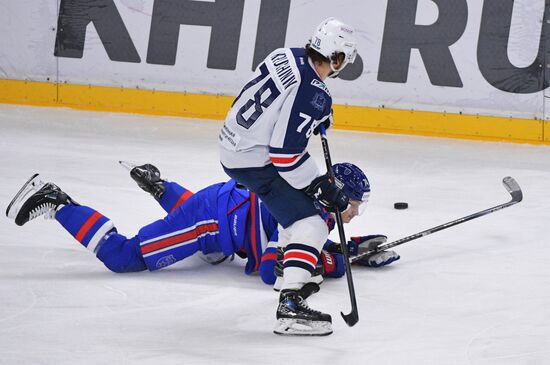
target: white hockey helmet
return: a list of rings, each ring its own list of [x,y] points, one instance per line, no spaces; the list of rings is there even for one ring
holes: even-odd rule
[[[353,63],[357,54],[357,44],[354,35],[355,31],[354,28],[332,17],[324,20],[316,29],[312,37],[310,47],[331,61],[330,66],[333,72],[329,77],[336,77],[339,73],[349,63]],[[343,53],[345,57],[342,65],[339,69],[335,69],[332,60],[332,56],[339,53]]]

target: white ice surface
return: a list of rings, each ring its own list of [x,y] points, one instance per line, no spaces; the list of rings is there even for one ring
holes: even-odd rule
[[[523,203],[397,247],[403,259],[383,269],[353,268],[360,318],[356,327],[348,328],[338,314],[350,310],[346,279],[328,280],[310,301],[311,307],[332,313],[335,333],[325,338],[284,338],[272,334],[277,295],[256,276],[244,276],[242,260],[211,267],[195,257],[154,273],[114,274],[69,236],[57,222],[38,219],[20,228],[5,217],[0,219],[0,364],[406,364],[439,365],[462,364],[483,365],[550,364],[550,147],[334,131],[328,133],[334,161],[350,161],[362,166],[370,178],[373,192],[366,213],[346,227],[347,235],[386,233],[391,241],[510,200],[501,183],[503,176],[514,176],[524,191]],[[121,160],[156,163],[165,177],[179,182],[195,191],[226,178],[218,162],[217,140],[218,122],[0,105],[0,205],[4,210],[14,194],[32,173],[39,172],[44,179],[55,182],[81,204],[92,206],[112,219],[121,232],[131,236],[142,226],[164,215],[153,199],[139,189],[116,161]],[[314,137],[309,151],[323,167],[320,143]],[[402,212],[392,209],[394,201],[408,201],[410,208]]]

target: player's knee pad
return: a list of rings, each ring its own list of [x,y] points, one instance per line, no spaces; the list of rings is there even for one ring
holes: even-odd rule
[[[285,230],[286,238],[289,243],[304,244],[313,247],[320,252],[327,239],[329,234],[327,225],[319,215],[315,216],[311,216],[297,221],[287,228]]]
[[[115,231],[107,234],[105,240],[101,245],[97,253],[98,260],[101,260],[108,269],[116,273],[121,273],[142,271],[146,269],[146,265],[140,252],[140,247],[138,238],[127,239],[125,236],[119,234]]]
[[[168,213],[173,211],[186,200],[193,195],[192,193],[180,185],[174,182],[165,181],[163,184],[165,191],[161,197],[159,201],[164,210]]]

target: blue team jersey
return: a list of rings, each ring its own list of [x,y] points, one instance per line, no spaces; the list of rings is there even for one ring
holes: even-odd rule
[[[245,271],[248,274],[259,271],[263,281],[271,285],[275,281],[274,268],[277,259],[276,248],[278,244],[278,223],[255,194],[237,186],[234,180],[224,183],[214,184],[194,194],[177,183],[164,181],[165,192],[159,202],[168,215],[164,218],[142,227],[136,236],[130,239],[119,233],[109,219],[90,207],[73,204],[66,205],[58,211],[55,217],[81,244],[96,254],[99,259],[113,272],[130,272],[148,269],[152,271],[167,267],[200,251],[205,255],[214,254],[219,259],[221,254],[227,257],[236,254],[247,259]],[[326,212],[320,213],[330,226],[330,214]]]
[[[235,253],[248,259],[245,270],[247,274],[257,271],[260,264],[262,255],[270,241],[277,238],[277,222],[269,212],[263,203],[257,198],[256,194],[252,193],[247,190],[238,188],[234,180],[230,180],[220,190],[218,194],[218,207],[219,235],[220,247],[223,253],[228,256]]]
[[[236,253],[247,258],[246,273],[257,271],[261,257],[270,239],[276,237],[277,223],[254,193],[237,186],[234,180],[211,185],[193,194],[175,182],[164,182],[166,190],[160,201],[161,206],[169,213],[165,218],[141,229],[139,233],[141,252],[149,270],[155,270],[170,265],[200,250],[203,254],[220,253],[230,256]]]
[[[178,184],[171,182],[165,182],[166,191],[159,202],[169,214],[163,219],[142,228],[139,233],[140,249],[148,270],[156,270],[170,265],[200,251],[204,254],[221,253],[226,256],[236,254],[247,259],[245,273],[250,274],[259,270],[261,264],[270,261],[273,266],[276,259],[274,252],[278,239],[278,223],[255,194],[238,186],[233,179],[227,182],[211,185],[193,194]],[[323,210],[320,214],[331,226],[331,214]],[[267,270],[271,280],[275,281],[272,268]],[[269,246],[273,250],[266,250]],[[266,280],[262,273],[262,279]]]

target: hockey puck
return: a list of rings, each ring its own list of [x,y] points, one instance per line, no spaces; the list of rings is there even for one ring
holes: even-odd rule
[[[408,203],[404,202],[398,202],[394,203],[394,208],[400,210],[407,209],[408,207]]]

